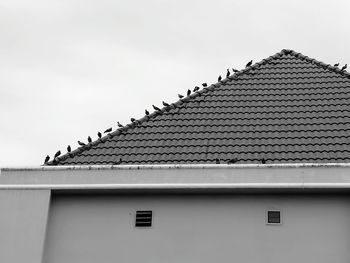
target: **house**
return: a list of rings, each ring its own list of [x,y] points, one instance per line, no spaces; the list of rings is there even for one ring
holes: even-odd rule
[[[86,145],[59,157],[38,168],[2,168],[0,179],[0,226],[1,262],[89,263],[96,262],[182,262],[293,263],[297,262],[338,263],[350,262],[350,163],[350,75],[344,70],[321,62],[290,50],[282,50],[281,52],[187,96]]]

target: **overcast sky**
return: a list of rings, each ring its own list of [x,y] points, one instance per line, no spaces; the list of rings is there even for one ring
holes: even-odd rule
[[[55,1],[43,0],[0,0],[0,166],[28,166],[41,165],[47,153],[52,157],[59,148],[64,154],[69,143],[75,150],[78,140],[86,141],[89,135],[96,139],[96,133],[110,127],[116,128],[117,120],[124,124],[130,122],[130,117],[142,118],[145,108],[151,109],[152,104],[160,106],[162,100],[175,103],[178,94],[203,82],[216,82],[218,74],[225,74],[226,68],[234,67],[240,69],[251,59],[257,62],[286,48],[294,50],[327,63],[350,63],[350,1],[309,1],[303,0],[249,1],[245,0],[183,1],[150,0],[144,1],[122,0],[59,0]]]

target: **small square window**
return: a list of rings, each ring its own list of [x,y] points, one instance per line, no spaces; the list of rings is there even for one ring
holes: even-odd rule
[[[281,211],[275,210],[269,210],[267,214],[267,223],[270,224],[281,224]]]
[[[152,225],[152,211],[148,210],[146,211],[136,211],[135,222],[135,227],[151,227]]]

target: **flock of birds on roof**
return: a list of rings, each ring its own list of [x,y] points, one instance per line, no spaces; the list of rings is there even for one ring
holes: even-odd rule
[[[60,150],[56,152],[52,161],[57,163],[57,157],[61,156],[61,152]],[[239,160],[235,158],[230,160],[226,163],[230,164],[233,164],[238,162]],[[87,144],[78,140],[78,145],[84,148]],[[50,161],[50,157],[48,154],[44,160],[44,164],[46,164]],[[156,111],[161,112],[160,108],[154,105],[152,105],[153,109]],[[69,144],[67,147],[67,152],[70,156],[71,154],[71,147]],[[162,100],[163,107],[167,107],[171,106],[170,104],[163,101]],[[246,64],[246,68],[251,66],[253,62],[253,60],[251,60]],[[231,74],[230,70],[228,69],[227,68],[226,77],[227,79]],[[139,121],[134,118],[131,118],[131,122],[137,124]],[[89,145],[92,143],[92,139],[89,135],[87,139]],[[262,163],[262,164],[266,164],[266,159],[263,158],[258,161]],[[194,93],[199,91],[200,87],[196,86],[193,90]],[[104,131],[104,133],[108,133],[112,132],[112,128],[109,128]],[[119,128],[123,128],[124,127],[120,122],[116,122]],[[345,71],[346,67],[347,69],[347,64],[345,64],[341,69],[341,71]],[[186,95],[190,96],[192,92],[190,89],[188,89]],[[103,138],[102,137],[101,131],[97,133],[99,139]],[[149,111],[146,108],[145,113],[145,115],[148,116],[150,115]],[[222,81],[222,79],[221,75],[219,75],[218,79],[218,83]],[[178,94],[179,99],[185,98],[184,97],[184,95]],[[239,72],[239,70],[232,68],[233,73]],[[220,159],[216,158],[218,159],[215,160],[216,164],[220,164]],[[208,86],[207,83],[201,83],[204,88]],[[120,160],[114,163],[115,164],[119,164],[123,161],[120,158]],[[335,63],[333,67],[339,67],[339,63]],[[174,104],[171,105],[175,106]]]

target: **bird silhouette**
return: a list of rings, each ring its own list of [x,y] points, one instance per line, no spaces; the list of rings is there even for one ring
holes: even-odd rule
[[[61,155],[61,151],[60,150],[56,152],[54,156],[54,160],[55,159],[59,156]]]
[[[89,135],[87,139],[90,144],[92,141],[91,137]]]
[[[119,123],[121,122],[117,122],[118,127],[123,128],[121,127],[125,127],[121,124]]]
[[[191,92],[190,88],[189,90],[188,88],[187,95],[188,96],[190,96]]]
[[[86,146],[86,144],[80,141],[78,141],[78,144],[81,146]]]
[[[104,133],[108,133],[112,131],[112,128],[108,128],[108,129],[104,131]]]
[[[228,162],[228,164],[233,164],[238,162],[239,160],[236,158],[232,158],[234,159],[230,159]]]
[[[347,68],[347,64],[345,64],[341,69],[341,71],[343,71]]]
[[[145,116],[146,114],[148,117],[149,113],[149,112],[146,108],[145,112]]]
[[[97,134],[99,139],[100,138],[101,140],[102,135],[99,131]]]
[[[45,159],[44,164],[45,164],[50,160],[50,156],[48,154]]]
[[[167,107],[171,105],[163,101],[162,102],[163,106]]]
[[[227,69],[226,78],[230,76],[230,72],[229,69]]]
[[[117,161],[113,162],[113,165],[118,165],[122,163],[122,158],[121,158]]]
[[[262,158],[261,161],[262,164],[266,164],[266,161],[268,161],[264,158]]]
[[[67,147],[67,152],[70,153],[71,151],[71,146],[69,144]]]
[[[194,90],[193,88],[193,92],[197,92],[200,88],[198,86],[195,86]]]
[[[178,96],[181,100],[184,96],[180,94],[179,95],[178,93]]]
[[[136,121],[136,119],[134,118],[132,118],[130,119],[132,123]]]
[[[252,65],[253,61],[252,60],[250,61],[246,64],[246,67],[248,67]]]
[[[239,70],[232,68],[232,71],[235,72],[239,72]]]
[[[155,109],[153,110],[160,111],[162,110],[154,105],[151,106]]]
[[[222,78],[221,75],[219,75],[218,80],[218,82],[221,82]]]
[[[333,65],[335,66],[333,67],[338,67],[339,65],[339,63],[337,63]]]
[[[207,83],[202,83],[203,88],[204,87],[207,87]]]
[[[220,159],[218,158],[215,159],[216,164],[220,164]]]

